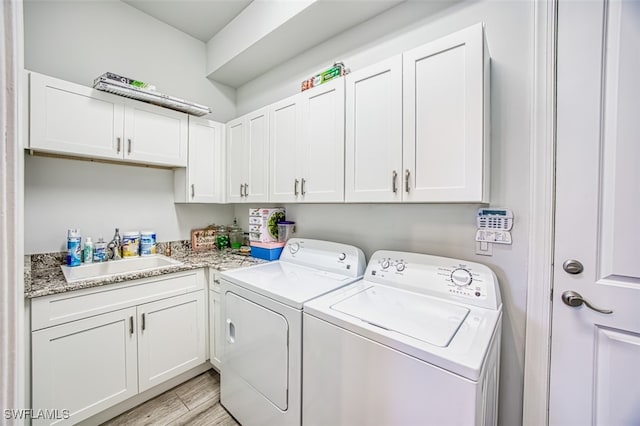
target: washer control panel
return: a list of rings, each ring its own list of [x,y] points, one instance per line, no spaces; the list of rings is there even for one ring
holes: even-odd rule
[[[372,257],[368,264],[364,279],[431,295],[441,298],[454,300],[483,307],[497,309],[501,303],[500,292],[495,274],[486,265],[454,259],[414,253],[387,251],[377,251]]]

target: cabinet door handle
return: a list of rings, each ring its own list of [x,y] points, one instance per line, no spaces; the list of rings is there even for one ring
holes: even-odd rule
[[[306,194],[305,185],[306,181],[303,177],[301,180],[301,195],[305,195]]]
[[[132,148],[132,139],[130,138],[128,138],[128,154],[131,154]]]
[[[393,193],[397,193],[397,177],[398,175],[396,171],[394,170],[393,169],[392,176],[392,189]]]
[[[133,335],[134,333],[134,317],[132,316],[130,316],[129,321],[129,329],[130,335]]]
[[[191,197],[194,198],[195,194],[195,185],[193,184],[191,184]]]
[[[121,138],[119,137],[117,137],[117,153],[120,153],[121,149]]]
[[[406,169],[405,174],[405,192],[408,193],[410,192],[409,183],[410,173],[409,169]]]
[[[248,185],[246,182],[244,185],[244,195],[245,197],[248,196]]]
[[[299,181],[300,180],[296,179],[294,181],[294,195],[297,196],[298,196],[298,187]]]
[[[240,193],[239,191],[240,197],[243,197],[243,189],[244,185],[242,183],[240,186]]]
[[[146,318],[145,313],[142,313],[141,320],[142,318],[142,327],[141,327],[143,331],[146,329]]]

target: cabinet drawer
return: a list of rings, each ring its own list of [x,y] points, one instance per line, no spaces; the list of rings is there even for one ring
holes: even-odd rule
[[[134,280],[128,282],[75,291],[32,299],[32,307],[31,311],[32,319],[32,331],[132,306],[152,301],[200,290],[205,288],[204,268],[191,271],[181,272],[157,277]]]

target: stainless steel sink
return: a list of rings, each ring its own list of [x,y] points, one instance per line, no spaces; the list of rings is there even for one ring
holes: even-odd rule
[[[61,264],[61,268],[67,282],[71,283],[79,281],[110,277],[116,275],[158,269],[169,266],[174,266],[181,265],[182,262],[160,255],[153,256],[128,258],[120,260],[87,264],[75,267],[71,267]]]

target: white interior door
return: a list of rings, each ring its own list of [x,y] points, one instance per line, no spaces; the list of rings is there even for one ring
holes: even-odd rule
[[[637,239],[640,234],[640,169],[637,164],[640,153],[638,112],[640,108],[640,56],[637,43],[640,38],[640,2],[601,1],[583,2],[561,1],[559,5],[558,46],[557,196],[550,391],[550,425],[639,425],[640,421],[640,260],[637,250]],[[601,313],[584,304],[572,308],[562,301],[570,291],[577,292],[595,308],[608,309],[613,313]],[[573,258],[573,265],[562,266]],[[579,274],[579,264],[584,266]]]

